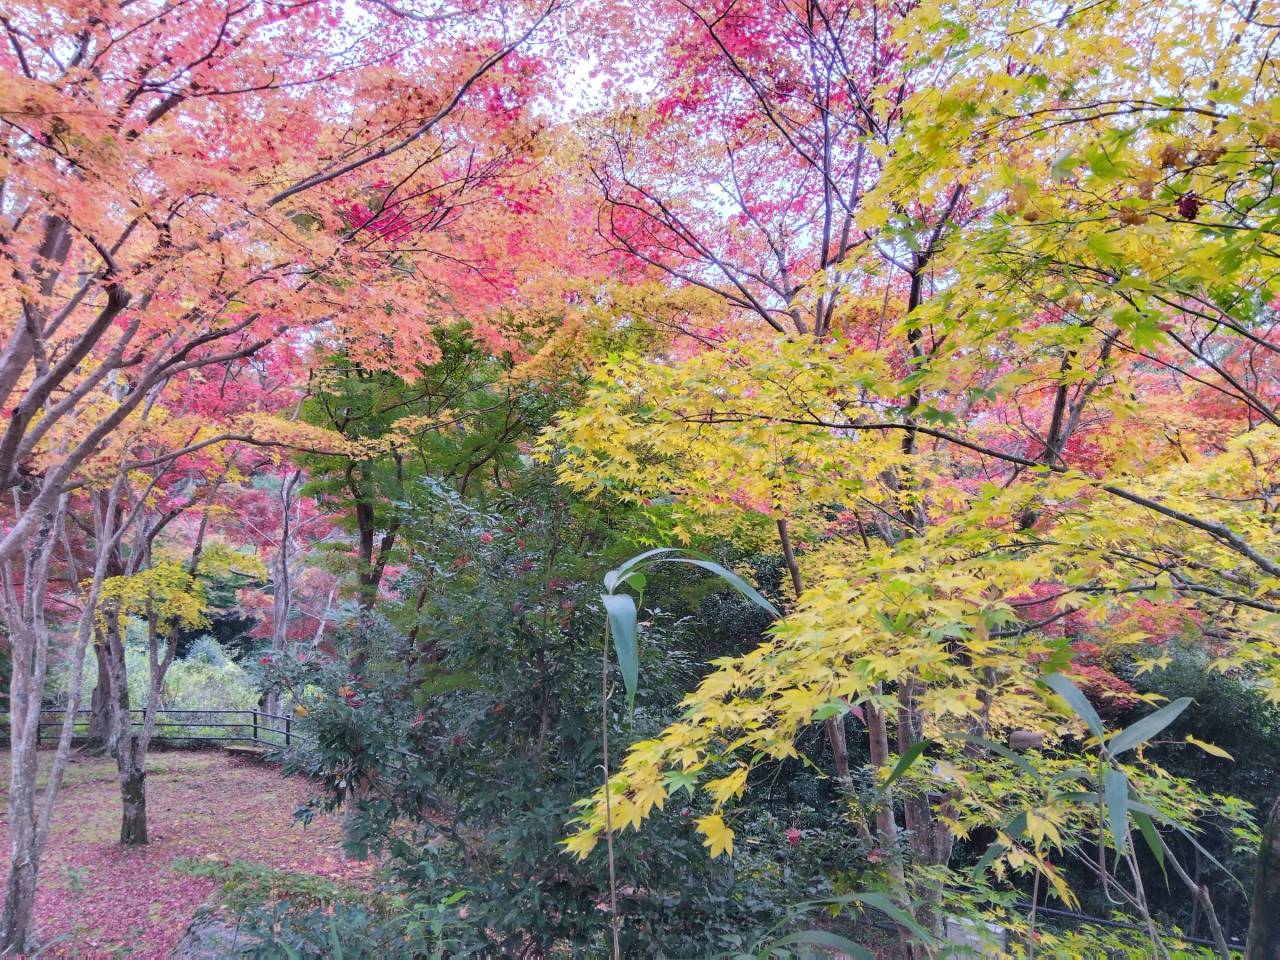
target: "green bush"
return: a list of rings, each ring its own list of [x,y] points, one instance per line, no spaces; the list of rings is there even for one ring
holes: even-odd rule
[[[255,708],[260,695],[253,679],[238,663],[225,657],[219,662],[196,655],[199,651],[193,651],[193,655],[183,660],[176,660],[170,668],[163,688],[162,699],[164,706],[176,709],[250,709]],[[207,644],[214,645],[210,639]]]
[[[457,922],[460,893],[434,905],[409,905],[404,898],[380,895],[353,884],[344,884],[318,876],[273,869],[252,863],[204,858],[177,860],[174,865],[178,873],[220,881],[218,900],[234,917],[243,947],[240,956],[271,958],[441,957],[454,956],[457,944],[446,931]]]
[[[310,714],[303,727],[317,738],[318,748],[290,761],[320,784],[321,795],[310,809],[347,807],[351,846],[385,851],[388,888],[415,910],[429,910],[460,891],[466,894],[451,933],[458,954],[599,957],[608,953],[608,887],[603,845],[583,863],[565,855],[562,845],[575,801],[599,785],[602,623],[598,597],[600,576],[620,552],[598,515],[559,503],[559,491],[533,484],[480,510],[449,498],[447,489],[431,488],[429,505],[408,515],[406,534],[423,551],[394,588],[406,605],[388,605],[334,636],[335,658],[273,663],[268,680],[295,692]],[[733,861],[709,858],[692,824],[707,802],[673,797],[642,835],[628,831],[615,843],[625,956],[706,956],[757,941],[791,919],[790,904],[836,893],[866,852],[821,790],[804,788],[808,811],[774,811],[775,793],[762,790],[766,804],[742,804],[739,850]],[[718,580],[661,574],[650,583],[640,647],[641,681],[633,714],[620,694],[611,699],[611,755],[615,764],[629,743],[657,734],[677,713],[682,696],[698,682],[708,657],[756,642],[763,621],[724,596]],[[798,762],[786,774],[797,784],[818,779]],[[358,650],[368,664],[360,677],[351,676],[348,666]],[[707,628],[725,613],[719,632]]]
[[[161,689],[160,707],[173,710],[248,710],[256,708],[260,695],[255,676],[226,655],[214,638],[205,636],[194,643],[187,657],[173,660]],[[135,710],[146,705],[150,669],[148,653],[137,624],[130,624],[126,657],[130,703]],[[66,668],[52,675],[46,689],[46,702],[51,706],[61,706],[66,703],[67,673]],[[90,703],[97,679],[97,669],[91,654],[84,663],[81,693],[82,707]],[[210,726],[187,729],[159,727],[156,734],[161,737],[219,735],[225,732],[221,726]],[[212,725],[226,718],[210,715],[205,718],[187,715],[181,718],[187,721],[206,720]],[[160,721],[172,719],[161,714]]]
[[[358,886],[336,882],[323,877],[275,869],[251,862],[238,860],[226,861],[216,858],[180,858],[173,863],[175,871],[184,875],[215,880],[220,883],[219,898],[228,909],[238,914],[263,904],[286,900],[296,907],[328,907],[338,903],[364,903],[368,898],[368,893]]]

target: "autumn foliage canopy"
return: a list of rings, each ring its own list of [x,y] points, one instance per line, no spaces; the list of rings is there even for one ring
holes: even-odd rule
[[[53,674],[74,711],[87,662],[100,666],[92,701],[120,770],[127,843],[145,842],[145,759],[178,650],[234,607],[259,663],[264,707],[371,735],[448,752],[472,745],[451,710],[511,725],[494,736],[565,791],[548,878],[594,863],[595,950],[661,949],[638,905],[663,879],[619,880],[651,826],[679,810],[711,857],[738,858],[759,827],[757,788],[805,768],[829,785],[822,829],[857,846],[858,873],[832,869],[827,916],[888,917],[900,956],[942,956],[954,917],[999,924],[1009,955],[1103,948],[1037,928],[1039,903],[1079,910],[1095,883],[1155,955],[1169,956],[1187,912],[1217,956],[1232,949],[1213,902],[1211,827],[1247,868],[1235,928],[1253,960],[1274,957],[1280,883],[1258,832],[1268,813],[1168,765],[1163,748],[1226,761],[1228,752],[1183,728],[1200,708],[1161,685],[1183,663],[1238,690],[1264,713],[1280,708],[1280,251],[1280,81],[1274,56],[1280,13],[1275,4],[920,0],[504,0],[500,2],[67,0],[0,4],[0,309],[9,320],[0,343],[0,564],[11,686],[13,855],[2,936],[10,949],[34,942],[30,904],[74,725],[66,720],[48,788],[36,789],[36,725]],[[704,598],[662,580],[676,562],[723,579],[768,619],[708,653],[657,706],[641,702],[666,609],[702,616]],[[333,806],[347,804],[403,860],[392,822],[434,823],[391,765],[348,745],[310,768]],[[542,957],[580,935],[525,927],[494,946],[501,921],[477,912],[489,949]],[[150,645],[140,731],[105,691],[128,691],[129,643]],[[500,656],[471,609],[487,593],[515,651]],[[1184,913],[1151,893],[1157,872],[1173,879]],[[577,736],[606,771],[573,768]],[[587,688],[604,701],[577,715],[568,701]],[[781,836],[802,843],[793,811]]]

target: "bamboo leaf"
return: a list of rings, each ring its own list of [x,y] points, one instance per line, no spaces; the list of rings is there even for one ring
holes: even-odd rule
[[[1072,709],[1085,723],[1092,733],[1100,739],[1104,737],[1104,729],[1101,719],[1092,705],[1075,684],[1064,675],[1056,673],[1045,676],[1045,682],[1051,689],[1065,700]]]
[[[1028,775],[1039,780],[1039,775],[1026,759],[1004,745],[978,735],[963,733],[952,733],[945,735],[951,738],[960,739],[996,753],[1012,762]]]
[[[1191,698],[1183,697],[1142,718],[1124,730],[1114,735],[1107,743],[1107,750],[1113,755],[1118,755],[1141,744],[1162,731],[1178,717],[1191,703]]]
[[[633,710],[638,680],[638,657],[637,612],[634,600],[629,594],[601,594],[601,600],[607,612],[609,629],[618,663],[626,689],[628,710]]]
[[[811,945],[825,948],[858,960],[875,960],[875,955],[865,947],[837,934],[815,929],[794,933],[773,942],[770,946],[771,953],[779,948],[795,945]]]
[[[1146,804],[1136,801],[1131,801],[1129,805],[1131,810],[1140,812],[1169,825],[1186,839],[1210,862],[1216,866],[1238,886],[1242,892],[1247,892],[1244,884],[1224,865],[1198,842],[1194,835],[1181,824],[1157,810]]]
[[[1185,738],[1186,742],[1213,756],[1229,760],[1234,760],[1231,754],[1224,749],[1216,745],[1199,740],[1188,734]]]
[[[910,932],[915,941],[923,946],[931,948],[937,945],[936,939],[931,932],[921,925],[911,913],[892,900],[888,895],[873,890],[822,900],[811,901],[796,906],[801,909],[815,909],[856,904],[878,910],[899,926]],[[773,948],[797,944],[809,944],[839,951],[843,954],[853,958],[875,958],[866,948],[843,937],[825,931],[812,930],[798,932],[773,943]]]
[[[899,925],[907,929],[924,945],[933,945],[934,938],[930,932],[918,922],[912,914],[893,901],[888,895],[874,891],[865,891],[848,896],[851,901],[875,908]]]
[[[913,744],[902,754],[895,766],[880,788],[881,791],[885,790],[905,773],[924,752],[932,741],[924,740]]]
[[[913,915],[884,893],[876,891],[865,891],[829,898],[804,902],[795,905],[795,909],[802,911],[821,909],[828,909],[834,906],[845,906],[856,904],[873,908],[883,913],[896,923],[910,931],[922,945],[931,946],[936,942],[934,936],[916,920]]]
[[[1164,849],[1151,818],[1148,814],[1131,808],[1133,821],[1137,826],[1147,845],[1152,852],[1160,867],[1167,886],[1168,880],[1165,864]]]
[[[738,575],[717,563],[696,557],[668,557],[653,561],[657,563],[685,563],[705,569],[723,579],[749,600],[775,618],[779,618],[781,614],[779,610],[753,587]]]
[[[628,572],[635,569],[638,565],[651,558],[669,553],[688,552],[676,547],[663,547],[645,551],[630,558],[613,570],[606,573],[603,580],[606,591],[612,593]]]
[[[1119,852],[1123,852],[1127,835],[1128,807],[1128,780],[1124,772],[1110,767],[1106,772],[1104,783],[1104,794],[1108,817],[1109,827],[1115,848]]]
[[[604,575],[604,589],[612,593],[622,581],[626,579],[626,575],[648,559],[662,556],[667,553],[686,553],[700,559],[704,556],[696,551],[677,547],[660,547],[637,554]]]

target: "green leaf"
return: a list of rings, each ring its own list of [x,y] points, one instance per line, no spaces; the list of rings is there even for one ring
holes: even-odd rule
[[[1104,179],[1113,179],[1123,173],[1123,169],[1116,164],[1101,145],[1094,145],[1084,150],[1084,159],[1094,176]]]
[[[994,860],[1006,850],[1005,846],[997,841],[990,844],[982,857],[974,867],[972,872],[975,877],[981,880],[987,869]]]
[[[1092,705],[1075,684],[1064,675],[1056,673],[1045,676],[1045,682],[1051,689],[1065,700],[1072,709],[1085,723],[1092,733],[1101,740],[1104,735],[1104,728],[1101,719]]]
[[[606,591],[612,593],[628,572],[634,569],[640,564],[653,557],[669,553],[682,552],[681,548],[671,547],[663,547],[645,551],[630,558],[615,569],[605,574],[603,580]]]
[[[1065,180],[1070,177],[1075,168],[1083,162],[1071,152],[1067,151],[1059,156],[1052,164],[1050,173],[1053,179],[1059,181]]]
[[[684,789],[689,796],[693,797],[696,784],[696,776],[680,770],[670,770],[664,776],[664,782],[670,794],[674,794],[677,789]]]
[[[848,705],[841,701],[834,699],[819,707],[812,716],[812,720],[816,722],[824,721],[833,717],[842,716],[849,711]]]
[[[1181,824],[1157,810],[1144,803],[1134,801],[1129,804],[1131,811],[1137,811],[1159,820],[1169,825],[1186,839],[1210,862],[1216,866],[1238,886],[1242,892],[1246,892],[1244,885],[1232,872],[1199,843],[1193,834]]]
[[[1102,231],[1098,231],[1089,235],[1085,242],[1087,247],[1091,250],[1101,263],[1108,266],[1117,266],[1120,260],[1117,249],[1112,245],[1109,233]]]
[[[637,612],[634,600],[629,594],[601,594],[601,600],[607,612],[609,628],[618,663],[626,689],[628,710],[633,710],[635,695],[638,683],[638,657]]]
[[[931,741],[923,740],[911,745],[901,756],[893,769],[882,785],[880,789],[885,790],[895,781],[902,776],[930,745]]]
[[[1183,697],[1142,718],[1124,730],[1114,735],[1107,743],[1107,749],[1113,755],[1118,755],[1145,742],[1162,731],[1178,717],[1191,703],[1191,698]]]
[[[745,597],[777,619],[781,615],[780,611],[754,588],[739,576],[721,565],[712,561],[693,557],[665,557],[653,562],[658,563],[685,563],[702,568],[718,576],[736,589]]]
[[[1104,782],[1104,794],[1108,817],[1109,827],[1115,848],[1118,853],[1124,851],[1127,832],[1128,807],[1128,780],[1124,772],[1110,767],[1106,772]]]
[[[1168,879],[1164,859],[1164,849],[1151,818],[1148,814],[1131,808],[1132,818],[1158,863],[1168,887]]]
[[[1042,663],[1042,669],[1056,673],[1069,667],[1075,654],[1074,648],[1065,639],[1051,639],[1047,642],[1054,650]]]
[[[775,952],[780,948],[795,945],[811,945],[825,948],[859,960],[875,960],[875,955],[868,949],[848,939],[827,931],[814,929],[791,934],[772,943],[769,948],[771,953]]]
[[[946,426],[954,426],[960,423],[959,418],[952,412],[931,407],[925,407],[918,411],[921,418],[930,423],[934,423]]]
[[[1128,332],[1131,344],[1138,349],[1147,349],[1162,342],[1165,337],[1157,316],[1149,311],[1139,311],[1127,306],[1113,312],[1112,316],[1117,325]]]

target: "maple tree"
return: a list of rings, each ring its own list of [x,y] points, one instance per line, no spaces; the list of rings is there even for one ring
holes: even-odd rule
[[[314,501],[302,495],[303,471],[291,464],[273,465],[258,496],[238,498],[234,525],[241,536],[256,548],[269,575],[269,596],[258,590],[247,602],[242,595],[241,604],[248,612],[258,614],[259,623],[253,632],[268,638],[268,658],[290,651],[294,644],[309,641],[314,645],[322,642],[336,603],[338,584],[336,576],[309,561],[335,534],[331,520],[320,511]],[[279,715],[282,708],[278,690],[268,690],[263,696],[265,713]]]
[[[4,307],[15,320],[0,357],[0,394],[7,417],[0,449],[0,479],[16,494],[0,540],[14,662],[11,705],[13,854],[5,903],[3,945],[9,951],[27,943],[39,859],[60,774],[51,777],[42,817],[35,808],[35,734],[48,651],[44,585],[70,490],[87,485],[109,489],[132,471],[155,467],[238,435],[263,445],[301,442],[256,421],[253,408],[233,410],[228,431],[215,421],[154,459],[134,454],[126,438],[163,392],[244,360],[280,341],[299,346],[301,331],[339,332],[348,354],[390,366],[431,352],[429,332],[439,314],[482,302],[495,288],[477,267],[496,232],[477,229],[461,240],[456,223],[486,201],[506,211],[520,199],[504,192],[504,173],[521,162],[535,129],[525,120],[524,95],[537,65],[515,52],[559,5],[512,3],[486,18],[463,2],[403,12],[392,4],[254,3],[238,5],[135,3],[6,5],[0,104],[3,118],[4,251],[13,282],[5,284]],[[106,577],[105,550],[100,548],[78,633],[84,647]],[[19,590],[9,573],[16,561],[27,571]],[[58,755],[63,764],[72,727],[67,721]],[[357,40],[344,41],[344,29],[358,22]]]
[[[629,110],[600,134],[600,155],[593,168],[603,199],[600,231],[612,247],[723,300],[737,315],[725,326],[699,328],[700,336],[728,336],[745,321],[784,334],[824,337],[853,323],[846,304],[851,290],[882,289],[885,307],[891,292],[905,292],[910,310],[922,300],[930,264],[949,227],[968,213],[962,182],[943,194],[893,198],[898,217],[890,230],[866,229],[864,205],[882,167],[884,151],[902,132],[908,95],[941,82],[946,63],[907,62],[891,41],[901,13],[889,4],[762,2],[726,5],[674,3],[664,9],[674,25],[661,69],[662,91],[641,115]],[[847,782],[850,774],[843,725],[827,722],[838,777]],[[881,258],[888,274],[874,280],[856,266],[858,252],[869,249]],[[918,336],[908,334],[898,341],[901,363],[923,355]],[[775,520],[782,551],[791,558],[790,518],[782,511]],[[861,330],[862,337],[883,335],[883,306],[879,328]],[[804,586],[793,562],[792,581],[797,593]],[[883,722],[873,708],[871,723]]]
[[[861,887],[837,904],[887,914],[906,958],[934,956],[955,917],[992,921],[1034,949],[1076,950],[1036,912],[1046,891],[1074,908],[1087,875],[1161,953],[1180,936],[1158,917],[1151,868],[1169,872],[1220,956],[1230,955],[1221,904],[1237,896],[1200,879],[1207,848],[1260,849],[1249,960],[1274,954],[1276,806],[1264,837],[1240,799],[1164,769],[1157,736],[1190,709],[1152,684],[1183,650],[1273,708],[1280,703],[1280,562],[1275,500],[1280,464],[1275,158],[1280,142],[1274,3],[1119,1],[1081,8],[1026,1],[594,0],[559,18],[565,0],[53,2],[0,4],[0,244],[9,270],[0,300],[13,321],[0,352],[0,605],[10,649],[11,855],[0,952],[32,946],[36,884],[76,726],[84,659],[95,652],[91,730],[117,762],[124,844],[146,843],[146,757],[182,640],[207,628],[214,581],[250,617],[267,712],[300,709],[326,746],[310,761],[329,805],[347,804],[349,847],[384,841],[408,875],[427,868],[391,826],[408,820],[425,836],[453,802],[483,819],[486,838],[512,830],[491,803],[518,747],[538,788],[588,793],[583,756],[598,749],[605,785],[579,804],[567,853],[607,860],[607,897],[577,869],[560,904],[535,922],[476,903],[475,942],[531,954],[558,949],[606,912],[613,955],[661,942],[641,903],[664,885],[615,835],[653,822],[677,791],[714,863],[743,855],[755,784],[818,756],[833,775],[820,830],[857,844]],[[682,703],[660,697],[637,725],[647,629],[698,650],[663,614],[640,620],[647,594],[700,616],[690,583],[661,596],[663,553],[613,569],[591,623],[579,602],[623,552],[677,544],[778,575],[765,596],[699,552],[679,557],[724,576],[772,626],[737,629]],[[36,790],[40,716],[51,672],[66,671],[66,705],[46,789]],[[391,761],[411,741],[456,793],[443,800]],[[463,729],[490,730],[481,770],[455,775],[449,765],[469,745]],[[521,891],[559,874],[533,855],[502,867]],[[587,744],[585,700],[551,688],[591,682],[600,744]],[[131,703],[129,643],[147,658]],[[1182,745],[1223,761],[1226,751],[1189,733]],[[506,698],[477,707],[486,681]],[[556,780],[543,763],[573,754]]]
[[[1275,698],[1275,529],[1267,499],[1274,480],[1276,383],[1269,194],[1275,102],[1267,51],[1274,27],[1253,9],[1185,7],[1178,22],[1144,19],[1137,4],[1049,14],[1030,4],[968,10],[924,3],[885,28],[886,46],[850,60],[877,79],[842,103],[827,99],[821,70],[833,23],[868,24],[823,4],[680,5],[739,95],[706,96],[713,116],[682,126],[720,77],[696,56],[674,107],[659,101],[656,120],[624,114],[629,140],[611,137],[613,172],[601,176],[609,237],[635,257],[726,298],[753,325],[710,328],[692,356],[621,357],[606,364],[583,411],[565,419],[546,447],[570,487],[635,500],[676,492],[675,536],[718,522],[726,529],[777,527],[805,544],[792,577],[799,601],[758,651],[719,666],[690,698],[686,715],[659,738],[635,745],[620,775],[587,805],[570,849],[585,856],[603,831],[638,825],[676,788],[704,778],[716,809],[699,823],[714,854],[734,849],[722,808],[743,792],[753,766],[789,755],[804,724],[859,711],[873,767],[933,754],[933,770],[880,792],[858,827],[888,853],[901,897],[939,935],[939,874],[978,807],[985,822],[1006,820],[977,798],[991,779],[992,750],[946,736],[1014,741],[1026,728],[1054,744],[1069,730],[1039,680],[1048,665],[1076,655],[1051,626],[1070,617],[1098,650],[1135,648],[1140,667],[1157,663],[1167,635],[1135,627],[1140,603],[1156,600],[1204,637],[1220,670],[1249,670]],[[1074,902],[1048,858],[1065,846],[1052,812],[1035,805],[1020,832],[1002,834],[987,868],[1032,872]],[[707,203],[678,182],[689,161],[646,169],[655,157],[675,157],[662,136],[686,137],[722,201]],[[793,84],[786,37],[810,64],[805,94],[781,98],[773,84]],[[846,234],[830,264],[832,197],[852,196]],[[833,132],[848,131],[873,160],[841,168]],[[751,122],[780,142],[752,167]],[[773,166],[789,147],[809,187],[797,187]],[[831,169],[843,169],[857,190],[834,191]],[[1196,37],[1204,62],[1187,67],[1187,35]]]

